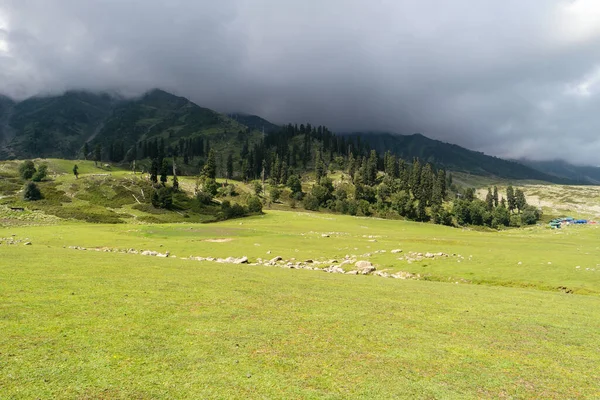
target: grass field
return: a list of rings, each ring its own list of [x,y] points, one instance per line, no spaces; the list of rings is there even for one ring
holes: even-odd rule
[[[437,398],[600,398],[600,278],[598,232],[595,226],[570,227],[557,232],[541,227],[498,232],[466,230],[414,223],[301,212],[267,211],[266,215],[214,224],[106,225],[51,221],[40,226],[0,226],[0,325],[0,398],[81,398],[85,399],[220,398]],[[368,276],[354,276],[259,265],[230,265],[181,259],[190,256],[217,257],[248,256],[251,262],[280,256],[287,260],[340,260],[347,255],[373,262],[380,271],[406,271],[421,277],[406,280]],[[97,251],[93,248],[169,251],[172,257],[165,258]],[[450,256],[410,260],[409,253],[445,252]],[[86,252],[68,246],[85,246]]]

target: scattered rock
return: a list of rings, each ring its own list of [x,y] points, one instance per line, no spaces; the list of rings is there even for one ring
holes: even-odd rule
[[[277,256],[270,260],[270,263],[274,264],[275,263],[282,260],[282,257],[281,256]]]
[[[321,236],[325,238],[329,238],[331,236],[328,234],[322,234]]]
[[[30,242],[25,242],[24,244],[25,246],[29,246],[33,244]]]
[[[367,261],[356,261],[355,266],[361,275],[366,275],[376,270],[376,269],[372,264],[371,262]]]

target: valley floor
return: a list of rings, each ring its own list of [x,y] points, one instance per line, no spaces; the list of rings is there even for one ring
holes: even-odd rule
[[[266,215],[212,224],[103,225],[50,222],[46,225],[0,227],[0,322],[0,392],[3,398],[342,398],[600,398],[600,296],[600,255],[597,226],[570,227],[556,232],[543,227],[495,232],[467,230],[415,223],[301,212],[267,211]],[[398,279],[283,268],[288,263],[316,261],[321,268],[346,259],[370,261],[385,274],[405,273],[418,279]],[[249,257],[250,266],[195,260],[189,257]],[[143,249],[170,255],[166,258],[140,255]],[[285,261],[273,267],[263,264],[279,255]]]

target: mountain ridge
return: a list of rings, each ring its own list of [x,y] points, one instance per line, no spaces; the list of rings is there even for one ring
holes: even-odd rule
[[[44,157],[73,158],[79,156],[85,143],[92,145],[100,144],[105,148],[118,144],[122,149],[119,156],[124,156],[128,148],[135,150],[143,141],[154,140],[165,141],[167,146],[182,146],[182,142],[197,138],[204,138],[202,145],[208,147],[209,142],[224,150],[238,152],[245,146],[262,140],[263,134],[275,134],[285,128],[258,116],[242,113],[223,114],[200,106],[184,97],[175,95],[160,89],[153,89],[140,96],[128,99],[113,94],[82,91],[68,91],[58,96],[36,96],[17,102],[0,94],[0,159]],[[389,150],[408,161],[416,158],[450,170],[510,179],[532,179],[560,183],[600,183],[600,172],[597,179],[582,179],[582,175],[549,173],[539,166],[494,157],[453,144],[429,138],[421,134],[404,135],[386,132],[367,132],[338,133],[342,137],[358,139],[381,154]]]

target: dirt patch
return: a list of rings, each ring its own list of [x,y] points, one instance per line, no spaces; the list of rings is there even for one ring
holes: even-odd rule
[[[204,242],[219,243],[223,243],[230,242],[234,239],[228,238],[221,238],[219,239],[209,239],[203,240]]]

